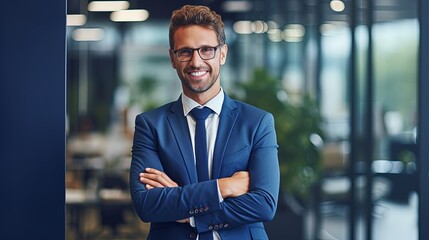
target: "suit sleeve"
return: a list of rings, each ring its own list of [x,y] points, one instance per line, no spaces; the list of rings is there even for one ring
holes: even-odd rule
[[[253,146],[248,165],[248,170],[250,174],[250,188],[249,193],[233,198],[227,198],[222,202],[219,210],[211,212],[195,217],[195,220],[197,232],[203,232],[213,230],[221,231],[232,227],[255,222],[263,222],[272,220],[276,210],[278,198],[280,179],[280,175],[278,161],[277,145],[273,115],[267,114],[262,117],[256,132]]]
[[[155,126],[151,126],[143,116],[140,115],[136,117],[134,138],[132,152],[132,158],[130,170],[130,191],[134,207],[139,217],[146,222],[171,222],[197,216],[220,209],[220,204],[218,199],[217,184],[215,180],[186,185],[172,188],[166,187],[147,190],[139,180],[139,173],[144,172],[144,169],[148,167],[164,171],[162,161],[159,153],[157,137],[156,131],[160,131]],[[187,176],[185,173],[177,173],[180,174]],[[178,179],[171,178],[175,181]]]

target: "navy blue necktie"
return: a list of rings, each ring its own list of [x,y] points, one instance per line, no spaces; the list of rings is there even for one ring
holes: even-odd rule
[[[208,167],[207,139],[206,134],[205,121],[212,111],[211,109],[206,107],[201,108],[197,108],[192,109],[190,113],[196,121],[195,136],[195,147],[196,165],[198,177],[198,182],[209,180]],[[213,233],[210,231],[199,234],[199,240],[213,240]]]
[[[191,110],[191,114],[196,121],[195,136],[195,149],[196,165],[198,177],[198,182],[209,180],[208,164],[207,141],[205,123],[206,118],[212,113],[212,109],[205,107],[201,108],[195,108]]]

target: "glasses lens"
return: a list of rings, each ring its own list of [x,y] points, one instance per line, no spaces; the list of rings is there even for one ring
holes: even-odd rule
[[[178,60],[183,62],[186,61],[190,61],[192,58],[195,50],[197,51],[201,59],[206,60],[214,59],[218,46],[214,47],[205,46],[207,47],[203,47],[196,49],[187,48],[176,50],[175,52]]]
[[[187,61],[191,59],[193,54],[193,50],[191,49],[181,49],[179,50],[178,50],[176,54],[177,54],[177,57],[179,61]]]
[[[199,49],[199,54],[202,59],[207,60],[214,58],[216,49],[215,47],[204,47]]]

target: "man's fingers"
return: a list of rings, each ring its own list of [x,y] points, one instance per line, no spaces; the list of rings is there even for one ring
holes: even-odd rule
[[[175,222],[182,223],[189,223],[190,222],[189,218],[186,219],[178,220]]]
[[[166,175],[163,171],[161,175],[163,179],[165,179],[169,186],[172,187],[178,186],[177,183],[176,183],[169,178],[168,175]]]
[[[152,180],[149,178],[144,177],[140,177],[140,181],[144,184],[149,185],[153,187],[164,187],[164,185],[161,185],[163,184],[157,181]]]
[[[177,186],[177,184],[169,178],[169,176],[163,172],[160,171],[156,169],[151,168],[147,168],[144,170],[148,173],[151,173],[157,175],[158,178],[160,178],[160,181],[166,181],[167,184],[173,186]]]
[[[156,169],[152,168],[145,168],[145,171],[148,173],[159,174],[164,173]]]
[[[149,184],[154,187],[177,187],[178,185],[168,177],[165,173],[155,169],[151,168],[147,168],[145,169],[146,173],[140,173],[139,176],[140,176],[140,180],[142,183]]]
[[[166,179],[165,179],[160,175],[155,174],[143,173],[144,174],[140,174],[140,180],[141,182],[150,184],[154,186],[159,187],[166,186],[168,183]]]

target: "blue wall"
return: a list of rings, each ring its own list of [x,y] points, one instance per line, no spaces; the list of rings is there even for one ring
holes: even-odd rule
[[[20,1],[2,1],[0,11],[0,172],[0,239],[64,239],[65,225],[65,182],[64,178],[65,159],[65,62],[66,1],[56,0],[35,1],[31,0]]]

